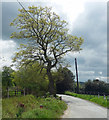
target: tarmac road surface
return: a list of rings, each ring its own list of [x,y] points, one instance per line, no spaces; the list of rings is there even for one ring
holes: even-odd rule
[[[64,115],[60,118],[107,118],[107,109],[96,104],[82,99],[71,96],[58,94],[60,96],[62,96],[62,100],[64,101],[68,104],[68,108],[64,113]]]

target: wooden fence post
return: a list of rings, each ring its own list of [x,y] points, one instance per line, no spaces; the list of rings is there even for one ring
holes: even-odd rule
[[[9,86],[7,89],[7,96],[9,99]]]
[[[24,89],[24,97],[25,95],[25,87]]]

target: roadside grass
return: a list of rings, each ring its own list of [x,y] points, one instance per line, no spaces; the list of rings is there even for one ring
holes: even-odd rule
[[[60,117],[67,108],[67,106],[65,102],[54,98],[53,97],[51,98],[52,97],[44,98],[35,98],[35,97],[31,95],[26,95],[28,96],[15,97],[7,98],[2,100],[2,118],[60,118]],[[23,104],[25,106],[23,107],[19,106],[19,104]],[[44,108],[40,108],[40,105],[44,106],[42,107]]]
[[[93,95],[79,94],[75,93],[67,91],[66,90],[65,94],[68,95],[80,98],[91,101],[92,102],[96,103],[104,107],[105,107],[109,108],[109,101],[107,101],[107,95],[105,100],[103,96],[99,96],[99,98],[97,95]]]
[[[0,119],[2,119],[2,99],[0,97]]]

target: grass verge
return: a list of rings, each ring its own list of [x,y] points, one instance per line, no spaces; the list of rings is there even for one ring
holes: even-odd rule
[[[60,100],[58,100],[54,98],[49,97],[47,98],[35,98],[35,97],[31,95],[27,95],[27,96],[18,97],[14,97],[5,99],[2,100],[2,118],[60,118],[60,117],[63,113],[65,109],[66,111],[67,106],[65,102]],[[40,108],[40,106],[43,106],[43,108]]]
[[[87,100],[91,101],[92,102],[96,103],[104,107],[108,107],[109,109],[109,101],[107,101],[107,95],[105,100],[103,96],[99,96],[99,98],[97,95],[93,95],[79,94],[75,93],[67,91],[66,90],[65,94],[68,95],[81,98]]]

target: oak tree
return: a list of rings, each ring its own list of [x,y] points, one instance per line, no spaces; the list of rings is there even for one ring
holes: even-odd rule
[[[52,12],[52,9],[47,7],[41,7],[29,6],[27,10],[23,9],[19,9],[19,13],[20,12],[10,25],[13,26],[18,27],[16,28],[20,31],[12,33],[11,38],[15,38],[24,40],[26,39],[30,40],[28,41],[30,42],[25,45],[21,45],[20,50],[21,51],[17,52],[15,57],[14,60],[15,61],[19,62],[19,64],[27,64],[32,62],[39,61],[41,65],[45,67],[49,81],[49,90],[50,94],[54,94],[55,95],[54,81],[52,77],[51,70],[59,64],[57,63],[61,64],[61,60],[65,54],[71,51],[80,51],[81,49],[80,47],[83,42],[83,39],[80,37],[74,36],[70,34],[69,33],[67,27],[67,23],[65,20],[61,20],[59,16],[56,13]]]

